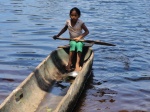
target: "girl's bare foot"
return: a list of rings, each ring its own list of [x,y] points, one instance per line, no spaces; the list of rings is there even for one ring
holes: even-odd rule
[[[73,71],[74,69],[72,65],[67,65],[65,69],[69,72]]]
[[[66,68],[67,71],[71,71],[70,66],[71,65],[67,65]]]
[[[77,67],[76,66],[75,71],[81,71],[82,67]]]

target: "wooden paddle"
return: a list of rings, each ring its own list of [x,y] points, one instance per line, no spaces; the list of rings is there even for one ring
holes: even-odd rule
[[[104,42],[96,40],[97,41],[91,40],[81,40],[79,41],[84,42],[91,43],[101,45],[112,46],[116,46],[116,45],[109,43]],[[53,37],[53,39],[67,40],[72,40],[68,38],[57,37]]]

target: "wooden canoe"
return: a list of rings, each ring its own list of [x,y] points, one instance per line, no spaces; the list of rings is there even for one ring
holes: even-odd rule
[[[70,47],[67,46],[59,48],[51,53],[50,54],[47,58],[43,60],[29,76],[14,90],[12,92],[4,101],[0,106],[0,112],[71,112],[74,108],[87,80],[91,73],[91,70],[93,61],[93,57],[94,55],[92,50],[90,46],[85,46],[82,55],[82,60],[83,58],[82,65],[82,69],[79,73],[77,77],[75,78],[74,79],[72,83],[64,81],[63,80],[63,76],[67,76],[68,72],[65,69],[65,65],[67,65],[69,48]]]

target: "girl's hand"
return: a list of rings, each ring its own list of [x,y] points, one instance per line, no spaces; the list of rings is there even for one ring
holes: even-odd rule
[[[75,41],[77,42],[81,39],[80,35],[79,37],[74,38]]]
[[[57,40],[55,39],[59,36],[55,35],[54,34],[53,39]]]

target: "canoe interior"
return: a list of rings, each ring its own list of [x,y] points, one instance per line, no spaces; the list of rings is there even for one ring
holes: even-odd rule
[[[67,47],[65,48],[59,48],[51,53],[47,58],[43,60],[29,76],[14,90],[12,92],[4,101],[0,106],[0,112],[46,112],[51,110],[52,111],[59,112],[57,111],[63,112],[64,110],[68,111],[68,109],[64,108],[63,102],[66,101],[64,97],[68,98],[68,97],[72,98],[73,99],[68,100],[67,100],[66,104],[71,105],[74,103],[73,100],[79,93],[80,89],[73,93],[70,86],[74,89],[80,88],[80,87],[86,79],[84,75],[82,79],[82,74],[86,74],[90,71],[93,59],[93,54],[92,49],[88,47],[84,47],[82,55],[83,62],[82,60],[81,64],[83,67],[79,75],[74,79],[78,81],[74,81],[71,85],[70,82],[69,82],[62,81],[64,75],[67,75],[67,71],[65,69],[65,65],[66,67],[69,58],[68,53],[69,55],[69,48]],[[59,83],[59,81],[63,82]],[[78,84],[73,84],[75,83],[77,83]],[[74,96],[76,96],[75,97],[71,97]],[[77,93],[74,95],[73,94]]]

